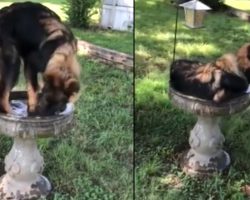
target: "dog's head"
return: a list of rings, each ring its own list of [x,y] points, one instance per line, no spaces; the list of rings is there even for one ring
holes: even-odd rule
[[[250,81],[250,43],[247,43],[245,44],[238,50],[237,55],[237,59],[239,66],[240,70],[244,73],[248,80],[249,83]]]
[[[76,101],[80,88],[79,78],[80,72],[80,68],[78,63],[74,54],[65,55],[63,54],[55,54],[51,59],[43,75],[44,85],[39,100],[38,111],[40,115],[52,115],[65,109],[67,103]]]

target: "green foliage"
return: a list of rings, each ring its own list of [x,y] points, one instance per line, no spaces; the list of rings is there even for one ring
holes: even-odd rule
[[[95,5],[98,0],[67,0],[68,4],[68,8],[67,13],[69,17],[70,24],[74,27],[83,28],[87,28],[89,25],[89,21],[92,14],[91,10]]]

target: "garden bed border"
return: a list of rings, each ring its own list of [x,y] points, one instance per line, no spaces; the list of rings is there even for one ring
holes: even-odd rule
[[[80,51],[83,51],[83,53],[90,57],[98,60],[106,64],[112,65],[120,69],[128,70],[132,70],[133,66],[133,56],[130,55],[125,53],[120,52],[106,48],[101,47],[82,40],[79,40],[78,43],[78,47]]]

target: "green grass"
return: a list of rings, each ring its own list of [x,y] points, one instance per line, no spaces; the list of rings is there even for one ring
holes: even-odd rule
[[[101,29],[95,29],[85,30],[83,31],[79,29],[74,28],[73,31],[77,38],[80,39],[87,41],[100,46],[118,51],[133,55],[133,33],[129,32],[120,32],[111,30]]]
[[[95,12],[95,14],[91,16],[91,25],[93,28],[88,29],[84,29],[74,28],[73,31],[77,38],[83,40],[90,42],[97,45],[126,53],[133,55],[133,33],[129,32],[125,32],[106,30],[101,29],[97,28],[99,22],[100,14],[98,5],[96,8],[93,8],[93,12]],[[35,0],[30,0],[34,2],[39,2],[50,8],[60,16],[62,20],[67,22],[68,18],[66,12],[66,0],[41,0],[43,1]],[[10,1],[6,0],[4,0],[0,2],[0,8],[7,6],[14,2],[22,2],[26,0],[14,0]]]
[[[250,117],[250,111],[248,110],[236,115],[223,118],[221,125],[226,141],[223,148],[230,153],[232,164],[229,171],[218,175],[210,179],[202,181],[190,178],[183,173],[179,165],[179,158],[182,153],[189,148],[188,139],[190,130],[192,129],[196,121],[195,116],[186,113],[172,105],[168,98],[168,80],[169,66],[172,61],[173,54],[175,19],[176,9],[170,5],[168,0],[135,0],[135,22],[136,26],[135,35],[135,86],[136,99],[135,102],[136,107],[135,118],[135,144],[136,172],[136,198],[144,200],[156,200],[160,199],[167,200],[201,200],[205,199],[226,200],[246,199],[240,189],[241,186],[250,182],[250,166],[249,162],[250,152],[250,143],[248,139],[250,136],[250,127],[249,123]],[[205,21],[205,28],[199,29],[189,29],[183,25],[184,18],[182,9],[180,11],[178,30],[176,52],[176,58],[198,59],[202,61],[210,61],[218,57],[227,52],[235,52],[244,42],[249,42],[250,34],[250,24],[242,21],[236,18],[231,18],[222,13],[209,13]]]
[[[58,200],[121,200],[132,199],[132,157],[133,153],[132,138],[132,126],[133,122],[132,109],[132,73],[111,68],[93,61],[87,60],[83,56],[80,60],[83,68],[81,79],[81,96],[76,105],[75,114],[75,127],[69,133],[67,137],[61,138],[39,139],[39,148],[44,156],[45,162],[45,170],[43,174],[48,177],[53,185],[53,193],[49,199]],[[3,166],[3,159],[10,149],[11,145],[10,139],[0,135],[1,140],[0,145],[1,149],[0,158],[0,169],[2,175],[4,173]]]

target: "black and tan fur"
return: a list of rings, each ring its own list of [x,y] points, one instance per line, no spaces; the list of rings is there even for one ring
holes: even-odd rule
[[[79,82],[80,68],[76,58],[77,46],[77,42],[69,28],[61,22],[60,18],[52,11],[46,7],[38,3],[25,2],[23,3],[15,3],[0,10],[0,30],[2,30],[3,40],[10,41],[6,46],[12,46],[16,54],[16,61],[23,58],[25,74],[27,82],[28,102],[29,113],[37,113],[42,115],[51,114],[64,109],[67,102],[75,102],[79,89]],[[3,92],[3,98],[4,103],[2,103],[3,111],[9,112],[7,99],[10,91],[8,86],[7,91]],[[38,96],[39,89],[38,78],[37,79],[38,73],[42,73],[44,84],[40,98]],[[3,68],[8,67],[4,65]]]
[[[214,62],[205,64],[201,63],[197,61],[183,60],[178,60],[173,62],[171,66],[170,79],[170,83],[172,87],[181,92],[187,95],[195,96],[202,99],[211,100],[217,103],[225,101],[230,99],[243,93],[247,89],[248,85],[245,75],[241,71],[238,65],[237,59],[234,54],[225,54]]]
[[[237,61],[239,65],[240,70],[244,73],[247,78],[247,79],[250,84],[250,43],[247,43],[245,44],[241,47],[240,48],[237,53]]]
[[[20,69],[21,59],[20,59],[17,51],[11,40],[7,39],[0,34],[0,111],[8,113],[12,110],[11,109],[9,103],[9,98],[11,89],[14,87],[18,80],[19,73]]]

